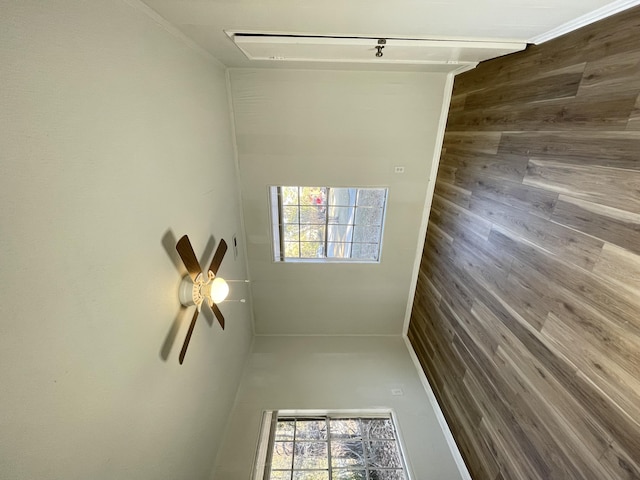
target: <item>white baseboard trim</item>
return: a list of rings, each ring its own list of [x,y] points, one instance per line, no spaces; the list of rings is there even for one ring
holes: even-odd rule
[[[529,39],[529,43],[540,44],[590,24],[640,4],[640,0],[618,0],[563,24],[549,31]]]
[[[420,364],[417,356],[407,336],[402,335],[410,355],[418,373],[420,379],[426,392],[432,407],[457,467],[463,480],[473,480],[468,470],[442,411],[433,392],[432,388]]]

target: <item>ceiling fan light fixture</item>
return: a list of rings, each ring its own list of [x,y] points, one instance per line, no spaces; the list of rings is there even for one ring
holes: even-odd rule
[[[182,305],[188,307],[193,305],[197,307],[192,318],[179,358],[179,364],[183,363],[195,324],[205,299],[223,330],[225,322],[223,314],[215,303],[223,301],[229,293],[229,288],[226,282],[221,278],[216,276],[221,263],[228,248],[225,240],[221,239],[208,269],[203,271],[196,256],[188,236],[184,235],[176,244],[176,249],[188,273],[182,280],[179,289],[179,298]]]
[[[210,305],[212,303],[218,304],[226,299],[230,291],[228,283],[222,277],[218,277],[209,271],[206,279],[202,275],[198,275],[194,283],[189,276],[185,276],[182,281],[179,288],[179,298],[182,305],[187,307],[195,305],[200,310],[205,297]]]
[[[213,302],[217,304],[225,300],[229,292],[229,286],[223,278],[219,277],[215,277],[210,285],[210,297]]]

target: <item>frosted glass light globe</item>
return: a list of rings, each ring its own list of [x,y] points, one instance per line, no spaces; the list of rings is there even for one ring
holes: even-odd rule
[[[229,292],[229,287],[227,283],[222,277],[217,277],[212,280],[210,295],[213,302],[217,304],[225,300]]]

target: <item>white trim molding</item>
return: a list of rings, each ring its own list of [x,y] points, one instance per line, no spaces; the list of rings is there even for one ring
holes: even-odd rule
[[[563,24],[553,29],[529,39],[529,43],[540,44],[593,23],[628,9],[640,4],[640,0],[616,0],[611,3]]]
[[[435,414],[441,429],[459,472],[462,480],[473,480],[469,472],[442,411],[429,382],[424,372],[416,354],[407,336],[402,335],[410,355],[418,373],[418,375],[425,390],[431,406]]]

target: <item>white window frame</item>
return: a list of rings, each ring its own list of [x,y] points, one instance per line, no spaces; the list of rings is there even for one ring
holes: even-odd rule
[[[378,248],[378,256],[377,260],[346,258],[323,257],[319,258],[285,258],[284,254],[281,250],[281,232],[280,228],[281,216],[279,200],[274,200],[272,189],[287,186],[295,186],[293,185],[272,185],[267,187],[268,195],[271,231],[272,259],[273,263],[353,263],[376,264],[381,262],[383,247],[383,236],[389,198],[389,186],[324,186],[321,188],[338,189],[355,189],[359,190],[374,189],[386,190],[385,200],[382,210],[382,221],[380,227],[380,235],[377,242]],[[296,187],[307,187],[307,185],[299,185]],[[325,251],[326,249],[326,239],[325,241]]]
[[[400,430],[397,422],[395,413],[390,409],[350,409],[348,410],[264,410],[262,418],[253,471],[252,480],[268,480],[270,471],[270,464],[268,464],[268,455],[275,438],[275,425],[279,417],[306,417],[313,418],[318,417],[341,418],[368,418],[377,417],[390,419],[393,425],[396,437],[396,441],[405,475],[407,480],[413,480],[413,477]],[[329,474],[331,479],[331,465],[329,465]]]

